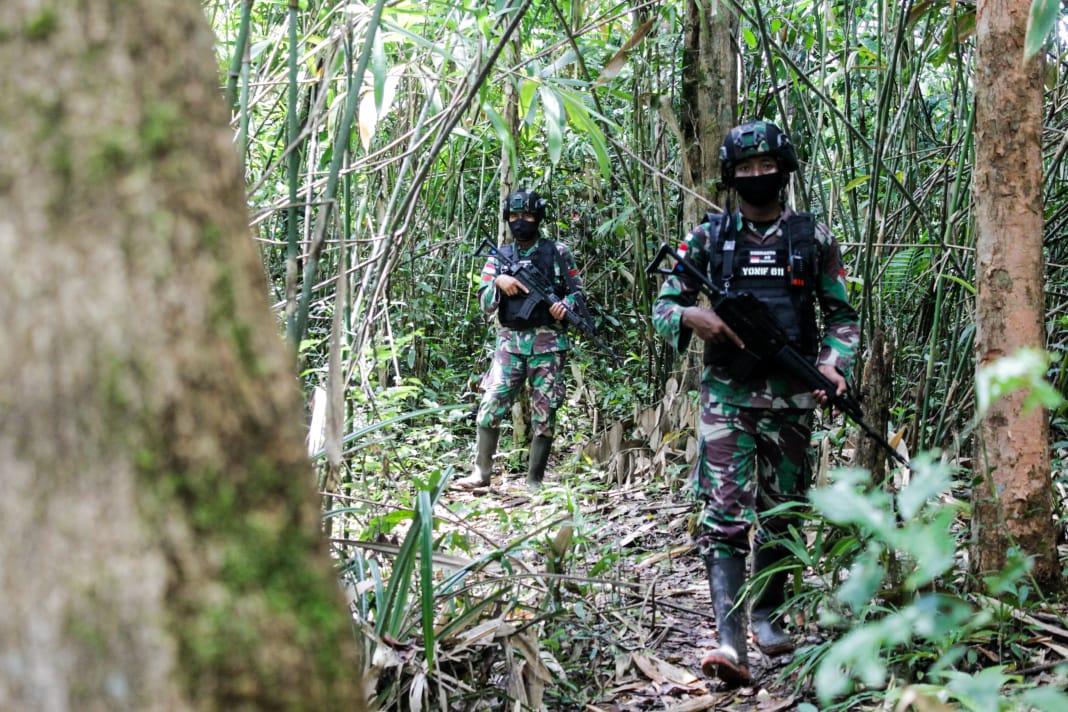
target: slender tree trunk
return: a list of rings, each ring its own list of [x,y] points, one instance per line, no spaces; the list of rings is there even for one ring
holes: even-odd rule
[[[734,123],[737,103],[737,57],[732,42],[732,33],[737,27],[737,19],[731,12],[728,4],[715,0],[691,0],[687,4],[687,16],[684,39],[681,94],[682,116],[680,124],[684,140],[684,149],[682,178],[684,185],[707,200],[722,206],[722,196],[717,187],[720,178],[719,153],[723,138]],[[697,224],[708,210],[707,204],[686,193],[683,205],[683,218],[687,227]]]
[[[731,36],[737,28],[737,20],[726,3],[715,0],[689,0],[684,35],[681,88],[681,115],[680,126],[683,142],[681,180],[688,191],[683,194],[683,231],[688,230],[699,224],[710,209],[709,202],[723,207],[726,194],[719,191],[720,171],[719,153],[723,138],[734,123],[737,103],[737,58]],[[677,362],[678,368],[675,373],[681,393],[695,390],[701,373],[701,357],[702,341],[693,338],[689,351]]]
[[[267,308],[262,266],[248,231],[244,191],[213,59],[213,37],[198,3],[178,0],[6,0],[0,4],[0,247],[0,302],[6,326],[0,349],[0,625],[0,710],[166,710],[365,709],[350,621],[321,537],[312,477],[302,446],[301,408],[291,357]]]
[[[877,433],[886,433],[888,424],[888,407],[892,400],[893,389],[892,378],[892,366],[896,352],[895,345],[887,340],[886,333],[880,326],[873,330],[869,356],[864,365],[863,375],[865,408],[869,424]],[[882,447],[858,429],[857,434],[857,445],[854,459],[856,466],[870,470],[873,482],[883,482],[885,478],[887,456]],[[894,482],[886,482],[886,487],[892,487]]]
[[[977,242],[977,365],[987,365],[1024,347],[1044,348],[1043,224],[1041,133],[1042,121],[1041,60],[1022,61],[1030,0],[980,0],[977,6],[976,112],[975,127],[975,211]],[[1013,394],[993,404],[983,418],[976,473],[973,564],[978,575],[1001,568],[1011,546],[1035,558],[1034,576],[1042,587],[1060,586],[1052,513],[1051,468],[1049,456],[1047,413],[1041,409],[1022,412],[1023,394]]]

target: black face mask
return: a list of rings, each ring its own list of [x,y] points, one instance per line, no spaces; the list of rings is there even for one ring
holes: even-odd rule
[[[781,174],[777,172],[757,176],[735,177],[734,186],[740,196],[745,202],[758,207],[766,206],[774,201],[778,200],[783,183]]]
[[[520,219],[515,219],[508,222],[509,228],[513,236],[516,241],[525,243],[535,240],[538,236],[538,226],[536,223]]]

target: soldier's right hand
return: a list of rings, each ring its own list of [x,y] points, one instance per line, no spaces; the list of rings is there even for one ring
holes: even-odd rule
[[[518,292],[529,293],[528,288],[517,279],[511,275],[501,274],[496,277],[495,283],[498,288],[508,296],[515,296]]]
[[[735,332],[712,310],[701,307],[693,306],[687,308],[682,314],[682,325],[691,329],[700,339],[713,343],[734,343],[739,349],[744,349],[745,345]]]

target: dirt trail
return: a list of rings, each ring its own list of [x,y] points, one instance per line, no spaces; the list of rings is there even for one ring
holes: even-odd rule
[[[720,709],[773,711],[795,709],[805,694],[797,695],[795,681],[783,678],[782,669],[793,659],[788,655],[769,660],[750,643],[749,657],[755,685],[729,691],[701,675],[699,659],[717,643],[704,565],[691,544],[687,524],[692,507],[679,492],[654,491],[644,482],[642,486],[607,488],[581,495],[583,544],[569,546],[559,569],[579,583],[561,585],[556,593],[561,603],[552,624],[569,632],[553,653],[574,691],[575,705],[547,706],[551,710],[611,711],[664,710],[679,712]],[[448,494],[449,507],[472,504],[478,497],[511,513],[522,507],[539,523],[567,517],[559,477],[551,472],[544,492],[532,495],[526,491],[521,476],[498,477],[489,490]],[[509,541],[516,533],[500,530],[500,517],[485,517],[477,526],[488,541]],[[528,560],[531,569],[546,572],[549,555]],[[608,556],[615,557],[608,569],[603,562]],[[548,532],[547,540],[558,534],[559,528]],[[555,696],[547,689],[546,700]]]

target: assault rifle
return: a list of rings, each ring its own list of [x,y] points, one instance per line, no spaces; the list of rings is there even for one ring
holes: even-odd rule
[[[748,292],[732,292],[720,289],[680,253],[667,244],[662,244],[653,261],[646,270],[647,274],[676,275],[686,277],[688,282],[695,283],[710,301],[713,310],[738,336],[745,345],[739,356],[751,361],[753,365],[763,362],[775,365],[813,390],[822,390],[827,394],[831,404],[845,414],[897,461],[908,467],[909,463],[888,441],[865,422],[862,406],[848,391],[840,395],[836,393],[836,387],[817,367],[794,348],[786,331],[764,303]],[[661,266],[667,257],[674,260],[674,266],[668,269]]]
[[[519,313],[520,318],[528,319],[534,307],[543,302],[551,304],[560,303],[564,304],[566,320],[610,356],[616,366],[621,365],[622,359],[596,333],[596,329],[585,305],[584,297],[580,292],[576,292],[578,311],[572,308],[563,300],[555,294],[551,280],[532,263],[518,260],[502,252],[488,240],[484,239],[474,254],[478,256],[491,256],[496,258],[506,273],[520,281],[528,290],[527,298]]]

